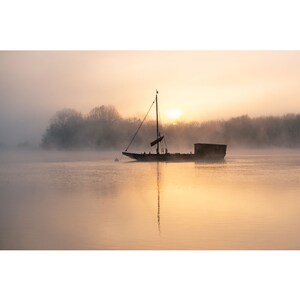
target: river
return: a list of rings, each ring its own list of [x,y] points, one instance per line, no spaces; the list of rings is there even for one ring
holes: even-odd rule
[[[0,249],[238,249],[300,249],[300,154],[293,152],[264,152],[259,154],[247,153],[228,154],[225,161],[221,163],[138,163],[123,159],[116,163],[113,156],[108,155],[104,158],[98,154],[85,157],[84,152],[78,157],[66,154],[53,157],[33,155],[24,159],[0,159]]]

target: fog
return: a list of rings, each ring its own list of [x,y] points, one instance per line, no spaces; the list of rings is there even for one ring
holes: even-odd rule
[[[58,111],[47,121],[48,125],[44,127],[32,122],[25,123],[20,127],[24,128],[19,132],[19,124],[8,128],[1,126],[2,140],[0,147],[2,151],[11,149],[25,151],[42,149],[47,150],[72,151],[85,150],[91,153],[95,151],[103,153],[110,151],[115,151],[119,152],[125,150],[134,134],[141,123],[142,118],[123,118],[115,107],[103,105],[93,108],[87,115],[73,109],[63,109]],[[226,143],[230,148],[247,149],[281,148],[296,149],[300,148],[300,114],[288,114],[281,116],[267,116],[252,118],[246,115],[231,118],[227,120],[215,120],[204,122],[179,122],[171,124],[160,124],[160,134],[166,136],[161,145],[162,149],[168,148],[168,152],[193,151],[193,143]],[[149,143],[156,138],[156,125],[154,120],[146,120],[130,147],[129,151],[153,151]],[[5,130],[11,133],[12,139],[4,134]],[[12,141],[4,145],[3,141]],[[0,121],[5,123],[5,117]],[[32,139],[25,139],[31,135]]]
[[[100,150],[102,151],[88,150],[58,150],[60,151],[54,150],[30,149],[31,150],[17,149],[7,149],[1,150],[0,161],[0,165],[2,166],[6,164],[11,164],[44,163],[56,163],[92,161],[105,160],[112,161],[116,158],[120,158],[122,154],[118,151],[108,151]]]
[[[291,148],[298,148],[300,145],[300,115],[292,114],[281,116],[269,116],[253,118],[245,115],[225,120],[218,120],[206,122],[182,122],[175,124],[161,124],[160,129],[160,134],[165,136],[161,146],[175,152],[181,149],[188,149],[193,150],[193,144],[198,142],[205,143],[225,143],[232,147],[247,148],[263,148],[268,147]],[[142,119],[132,118],[123,118],[113,106],[100,106],[93,109],[86,115],[71,109],[58,111],[51,119],[47,128],[41,140],[41,147],[45,149],[70,150],[78,149],[123,150],[127,148],[129,142],[141,123]],[[140,151],[151,151],[150,142],[156,138],[155,122],[151,120],[145,122],[132,144],[130,150],[137,149]]]

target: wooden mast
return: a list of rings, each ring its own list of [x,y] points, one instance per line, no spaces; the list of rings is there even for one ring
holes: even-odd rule
[[[159,134],[158,119],[158,98],[157,94],[158,96],[158,92],[156,89],[156,127],[157,141],[159,138]],[[156,154],[159,154],[159,142],[157,143]]]

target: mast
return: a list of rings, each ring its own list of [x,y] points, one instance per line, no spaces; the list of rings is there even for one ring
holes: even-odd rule
[[[158,98],[157,94],[158,96],[158,92],[156,89],[156,127],[157,141],[159,138],[159,134],[158,119]],[[159,142],[157,143],[156,154],[159,154]]]

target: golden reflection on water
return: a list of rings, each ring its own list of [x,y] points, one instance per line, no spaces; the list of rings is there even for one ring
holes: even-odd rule
[[[228,158],[224,163],[207,164],[183,163],[140,163],[103,161],[42,163],[42,162],[6,165],[0,172],[0,249],[6,249],[300,249],[300,238],[297,232],[300,224],[299,181],[300,159],[297,155],[284,157],[278,156],[244,156]]]

